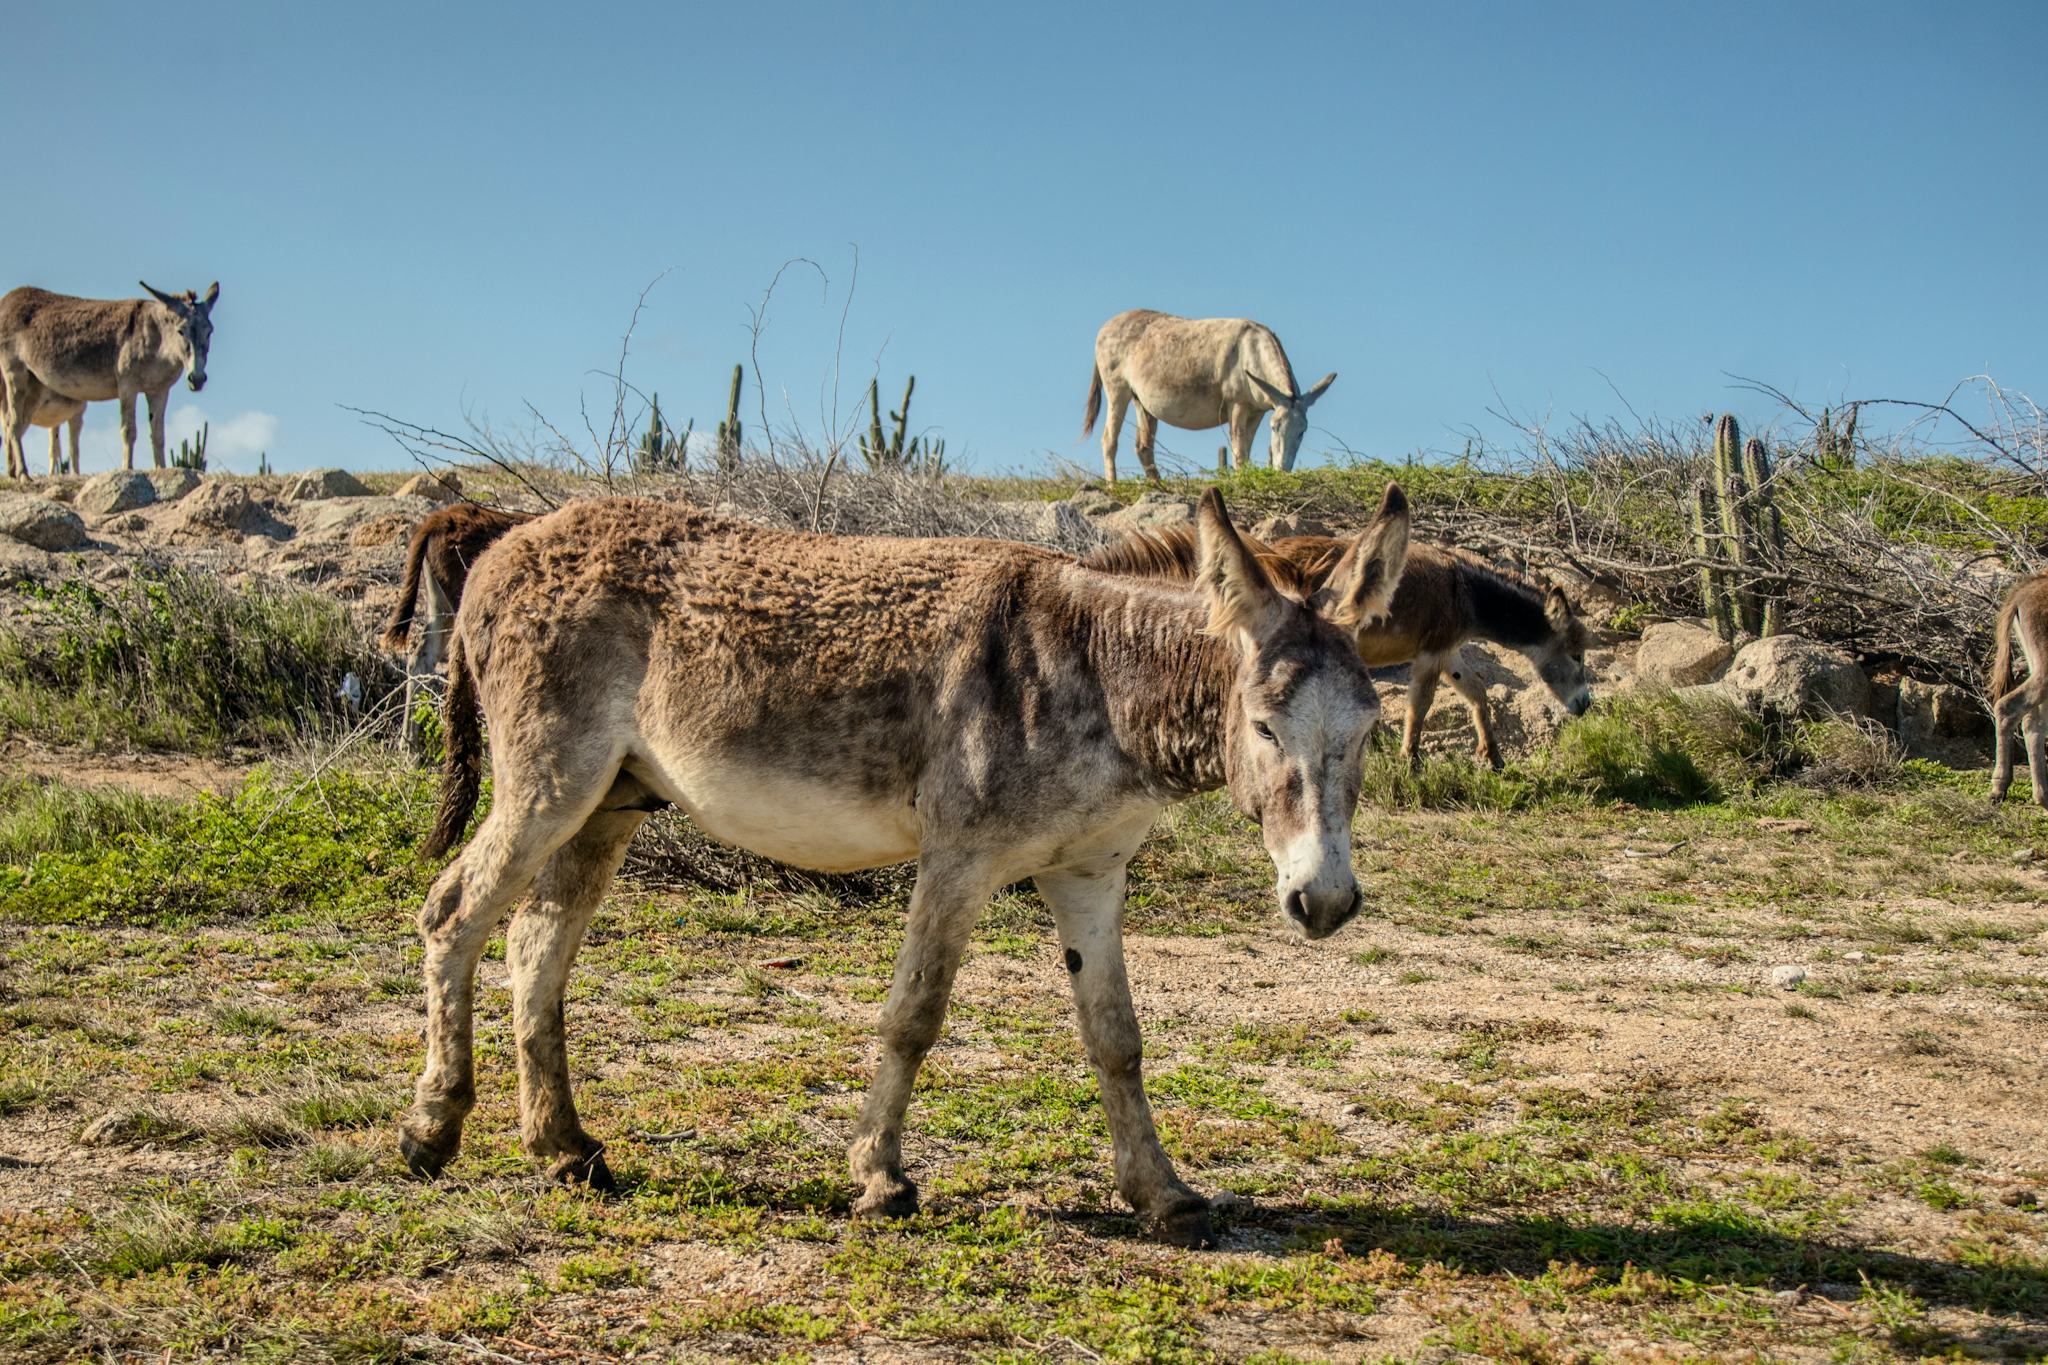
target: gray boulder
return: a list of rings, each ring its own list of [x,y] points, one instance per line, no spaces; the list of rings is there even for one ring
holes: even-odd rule
[[[1719,679],[1734,657],[1734,649],[1715,632],[1688,620],[1655,623],[1644,630],[1635,658],[1635,675],[1645,682],[1672,688],[1708,683]]]
[[[174,542],[228,538],[237,540],[247,535],[289,539],[294,529],[275,518],[266,506],[251,496],[245,485],[221,479],[204,479],[196,490],[172,506],[155,525]]]
[[[176,466],[167,468],[142,471],[154,490],[156,500],[162,502],[174,502],[185,497],[196,490],[202,482],[200,475],[194,470],[186,467]]]
[[[1084,485],[1063,501],[1081,514],[1090,518],[1104,517],[1119,511],[1121,506],[1114,497],[1099,487],[1092,485]]]
[[[347,471],[336,468],[324,468],[308,471],[293,478],[286,487],[282,497],[289,502],[313,501],[332,498],[371,496],[371,490]]]
[[[76,549],[87,544],[89,540],[84,523],[77,512],[51,499],[31,494],[0,494],[0,536],[47,551],[62,551]]]
[[[1192,503],[1162,492],[1149,491],[1128,507],[1102,518],[1102,530],[1111,535],[1120,535],[1135,531],[1157,532],[1192,523],[1194,519],[1194,507]]]
[[[1896,730],[1909,751],[1917,753],[1949,742],[1987,739],[1993,730],[1989,713],[1980,699],[1965,689],[1950,684],[1930,683],[1906,676],[1896,681]]]
[[[393,539],[404,540],[416,523],[431,511],[434,505],[421,499],[375,496],[322,499],[317,504],[294,510],[294,519],[303,538],[320,543],[363,545],[380,544]]]
[[[1748,643],[1736,655],[1721,683],[1722,690],[1748,710],[1765,715],[1816,717],[1833,713],[1868,714],[1870,682],[1856,662],[1842,651],[1796,635],[1778,635]]]
[[[147,506],[158,500],[155,486],[145,474],[123,470],[115,470],[101,473],[86,480],[78,490],[74,499],[74,507],[83,515],[97,519]]]
[[[1253,527],[1253,535],[1268,543],[1293,536],[1328,536],[1334,533],[1327,524],[1313,517],[1300,513],[1283,513],[1263,519]]]

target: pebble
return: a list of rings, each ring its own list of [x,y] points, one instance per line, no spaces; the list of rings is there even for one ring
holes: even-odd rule
[[[1861,950],[1851,950],[1843,955],[1843,962],[1850,964],[1861,964],[1868,961],[1868,954]]]
[[[1366,1106],[1358,1102],[1353,1102],[1345,1105],[1341,1111],[1345,1117],[1357,1117],[1366,1113]]]
[[[2011,856],[2011,861],[2018,865],[2025,865],[2036,861],[2040,856],[2037,850],[2032,847],[2025,847],[2015,851]]]
[[[1806,979],[1807,973],[1802,967],[1787,964],[1773,967],[1769,974],[1769,981],[1772,987],[1789,990],[1795,988]]]
[[[2007,1192],[2002,1198],[2002,1202],[2009,1207],[2020,1208],[2037,1208],[2040,1204],[2040,1196],[2032,1189],[2016,1189]]]

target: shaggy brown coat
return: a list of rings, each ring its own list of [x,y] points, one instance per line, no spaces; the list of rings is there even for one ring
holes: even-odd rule
[[[421,911],[429,1052],[400,1141],[414,1171],[433,1175],[454,1155],[473,1096],[471,1014],[475,964],[501,915],[529,889],[507,934],[526,1146],[561,1178],[608,1184],[601,1146],[576,1121],[562,1034],[562,990],[579,942],[632,835],[650,810],[674,802],[711,836],[795,865],[839,871],[917,858],[918,876],[881,1030],[881,1060],[849,1152],[862,1215],[910,1213],[918,1199],[901,1163],[901,1129],[916,1071],[939,1031],[966,938],[995,889],[1031,876],[1051,909],[1115,1146],[1118,1187],[1135,1208],[1174,1239],[1206,1237],[1206,1203],[1179,1180],[1157,1140],[1141,1084],[1139,1035],[1120,947],[1125,866],[1161,808],[1221,786],[1263,830],[1283,919],[1311,938],[1331,934],[1361,907],[1349,849],[1364,745],[1378,708],[1355,645],[1356,624],[1384,607],[1406,548],[1407,506],[1395,490],[1386,517],[1356,539],[1308,601],[1282,593],[1246,549],[1213,492],[1204,497],[1193,585],[1108,576],[1046,549],[1006,542],[817,536],[769,529],[669,504],[627,500],[583,502],[512,530],[477,562],[457,618],[447,712],[448,772],[434,850],[459,835],[476,796],[482,760],[477,711],[488,717],[494,801],[474,837],[436,881]]]
[[[2023,737],[2034,801],[2048,808],[2048,761],[2044,761],[2044,719],[2048,719],[2048,677],[2042,669],[2048,662],[2048,574],[2037,574],[2021,579],[2011,590],[1998,613],[1993,663],[1988,682],[1987,701],[1994,717],[1996,759],[1990,798],[2002,802],[2013,778],[2013,741]],[[2027,667],[2027,680],[2015,687],[2013,648],[2016,637]]]

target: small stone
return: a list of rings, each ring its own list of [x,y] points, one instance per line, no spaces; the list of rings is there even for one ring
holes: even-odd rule
[[[77,491],[73,504],[81,514],[90,517],[106,517],[147,506],[157,501],[156,489],[146,475],[130,471],[115,470],[102,473],[86,480]]]
[[[459,478],[451,471],[438,474],[419,474],[408,480],[397,489],[394,497],[421,497],[442,504],[458,501],[461,496]]]
[[[1366,1111],[1366,1106],[1358,1102],[1353,1102],[1345,1105],[1342,1110],[1343,1115],[1347,1117],[1357,1117],[1363,1115]]]
[[[1243,1196],[1232,1192],[1223,1192],[1214,1197],[1211,1203],[1212,1211],[1219,1214],[1241,1213],[1250,1209],[1253,1204]]]
[[[2030,1209],[2039,1207],[2041,1202],[2038,1193],[2031,1189],[2014,1189],[2002,1195],[2002,1203],[2009,1207]]]
[[[1772,1297],[1778,1303],[1782,1305],[1796,1305],[1803,1301],[1804,1295],[1802,1291],[1795,1288],[1775,1292]]]
[[[1859,965],[1868,961],[1868,954],[1861,950],[1851,950],[1843,955],[1843,961],[1848,964]]]
[[[2034,847],[2025,847],[2014,851],[2011,855],[2011,861],[2016,865],[2026,865],[2037,861],[2040,855]]]
[[[179,500],[197,489],[201,481],[199,474],[188,467],[175,466],[166,468],[141,471],[151,484],[158,502],[170,502]]]
[[[1807,978],[1806,970],[1796,965],[1785,964],[1772,968],[1769,974],[1769,981],[1771,986],[1778,989],[1793,990]]]

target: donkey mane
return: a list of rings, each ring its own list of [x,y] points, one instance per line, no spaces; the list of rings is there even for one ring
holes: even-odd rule
[[[1451,556],[1472,600],[1475,619],[1484,626],[1487,638],[1512,648],[1528,647],[1549,638],[1553,631],[1545,611],[1545,589],[1516,574],[1499,569],[1466,552],[1454,551]]]
[[[1079,561],[1084,567],[1119,576],[1177,581],[1192,580],[1199,562],[1196,530],[1191,524],[1154,531],[1131,531],[1088,552]],[[1301,599],[1328,574],[1342,554],[1346,542],[1333,539],[1329,555],[1317,557],[1313,570],[1241,529],[1239,537],[1282,592]]]

